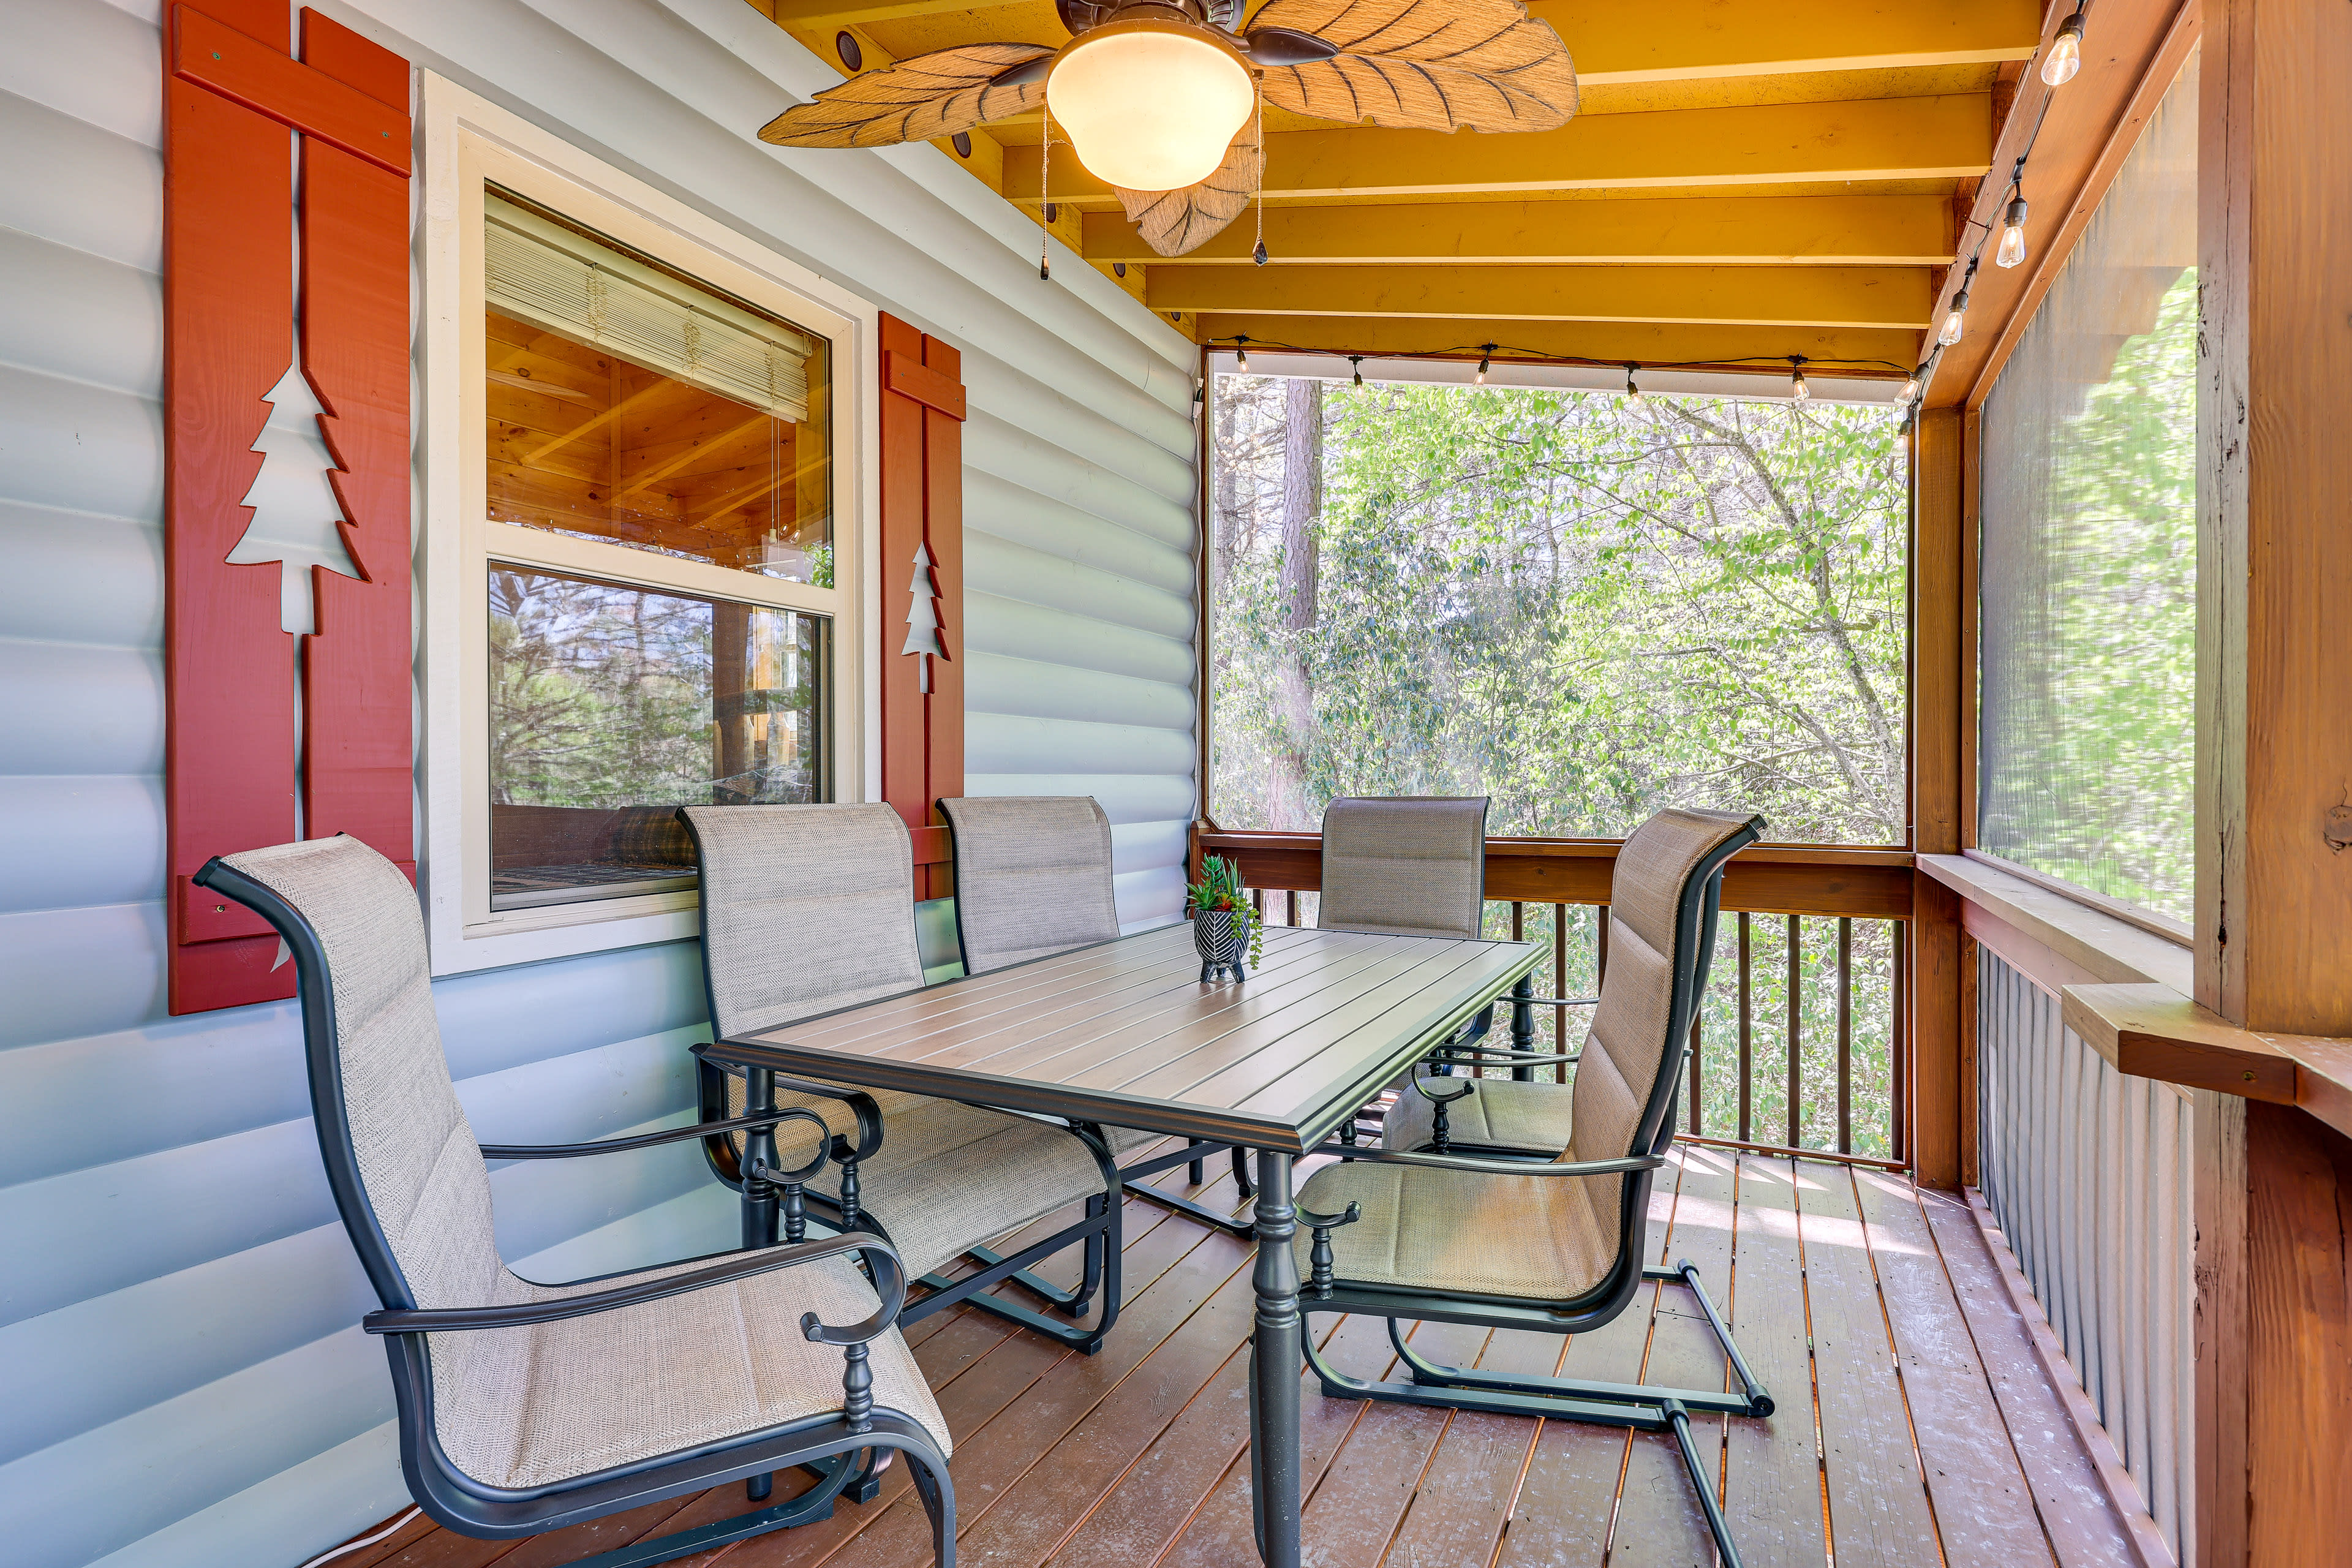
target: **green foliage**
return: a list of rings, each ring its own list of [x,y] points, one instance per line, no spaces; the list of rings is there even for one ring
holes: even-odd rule
[[[1885,408],[1656,396],[1639,411],[1611,396],[1528,390],[1387,386],[1326,399],[1315,605],[1305,626],[1283,580],[1283,384],[1227,375],[1218,384],[1213,813],[1227,826],[1310,826],[1337,794],[1487,794],[1496,834],[1619,835],[1669,803],[1761,809],[1778,840],[1901,842],[1906,818],[1903,776],[1906,468],[1897,416]],[[1303,773],[1295,812],[1268,784],[1288,756]]]
[[[1221,911],[1230,912],[1234,934],[1249,942],[1251,964],[1255,968],[1262,963],[1264,921],[1256,917],[1236,864],[1223,857],[1203,856],[1200,880],[1186,885],[1187,899],[1192,912]]]

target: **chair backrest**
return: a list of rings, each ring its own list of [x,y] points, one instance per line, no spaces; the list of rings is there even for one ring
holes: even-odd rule
[[[1762,819],[1755,815],[1675,808],[1652,816],[1627,838],[1616,859],[1611,892],[1609,965],[1573,1079],[1570,1141],[1561,1161],[1596,1161],[1661,1152],[1673,1137],[1673,1109],[1688,1033],[1710,964],[1723,866],[1736,851],[1759,838]],[[1644,1220],[1647,1184],[1612,1177],[1579,1182],[1594,1205],[1596,1221],[1628,1235]]]
[[[1486,797],[1335,798],[1323,816],[1318,929],[1381,934],[1477,938],[1483,930]]]
[[[237,900],[269,921],[291,950],[300,1000],[314,1117],[327,1174],[348,1233],[383,1304],[388,1308],[480,1306],[508,1299],[520,1284],[506,1270],[497,1249],[487,1168],[454,1089],[437,1030],[425,935],[415,891],[397,867],[356,838],[340,836],[218,857],[196,875],[198,884]]]
[[[700,867],[703,957],[713,1031],[717,1037],[737,1037],[919,987],[924,984],[914,917],[911,844],[906,826],[894,807],[878,805],[688,805],[678,810],[695,841]]]
[[[976,974],[1119,936],[1113,885],[1111,831],[1106,814],[1092,796],[1069,797],[957,797],[940,800],[954,847],[958,925],[967,973]]]

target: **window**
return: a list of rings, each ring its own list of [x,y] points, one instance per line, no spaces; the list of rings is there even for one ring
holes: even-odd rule
[[[1226,828],[1315,828],[1327,800],[1339,795],[1489,795],[1492,834],[1614,837],[1668,804],[1759,809],[1778,841],[1905,843],[1907,469],[1901,412],[1891,405],[1649,394],[1639,407],[1617,395],[1528,387],[1377,384],[1351,393],[1337,383],[1228,374],[1214,377],[1211,649],[1212,815]]]
[[[428,170],[457,217],[427,226],[427,890],[437,972],[692,935],[697,877],[677,806],[863,799],[865,705],[856,688],[864,485],[850,384],[872,312],[776,257],[457,90],[432,84],[448,155]],[[428,367],[455,363],[452,386]]]
[[[2192,914],[2197,308],[2197,57],[2193,54],[2133,149],[2006,364],[1983,408],[1979,844],[1992,854],[2186,923]]]

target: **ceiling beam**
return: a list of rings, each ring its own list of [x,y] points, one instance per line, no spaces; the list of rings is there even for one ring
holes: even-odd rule
[[[1923,268],[1517,268],[1294,266],[1265,268],[1161,264],[1148,268],[1144,299],[1156,310],[1202,313],[1721,325],[1739,324],[1923,331],[1932,304],[1931,273]]]
[[[1662,324],[1532,322],[1484,320],[1436,321],[1408,319],[1220,314],[1197,317],[1195,340],[1216,348],[1231,348],[1236,334],[1246,334],[1253,346],[1373,355],[1477,357],[1482,344],[1495,343],[1504,357],[1528,355],[1651,365],[1752,363],[1760,374],[1787,376],[1786,356],[1799,354],[1825,370],[1839,368],[1856,374],[1901,377],[1898,365],[1918,342],[1916,332],[1879,330]]]
[[[1828,103],[1757,106],[1585,116],[1552,132],[1492,134],[1356,128],[1269,134],[1265,190],[1273,201],[1328,201],[1357,197],[1835,182],[1874,182],[1979,177],[1990,168],[1993,131],[1989,93]],[[1069,157],[1056,161],[1050,194],[1056,202],[1115,207],[1114,190]],[[1031,158],[1008,159],[1004,194],[1009,200],[1039,201],[1041,172]]]
[[[1954,258],[1953,220],[1948,198],[1931,195],[1563,200],[1336,206],[1270,206],[1263,216],[1273,271],[1295,263],[1630,264],[1944,266]],[[1148,264],[1161,262],[1120,213],[1085,214],[1084,249],[1088,258]],[[1255,236],[1254,218],[1246,216],[1182,258],[1186,265],[1250,266]]]
[[[2040,40],[2040,0],[1810,0],[1803,5],[1725,5],[1719,0],[1659,0],[1636,7],[1613,0],[1531,0],[1530,14],[1553,25],[1572,51],[1581,81],[1594,87],[1717,78],[1989,63],[2030,57]],[[968,5],[957,0],[761,0],[781,25],[796,29],[822,29],[952,13],[971,14],[980,37],[1006,5]]]

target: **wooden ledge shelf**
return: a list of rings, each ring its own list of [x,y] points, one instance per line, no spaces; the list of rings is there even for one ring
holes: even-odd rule
[[[2125,1074],[2300,1108],[2338,1131],[2352,1137],[2352,1039],[2261,1033],[2239,1028],[2168,985],[2143,984],[2069,985],[2062,993],[2063,1023]]]

